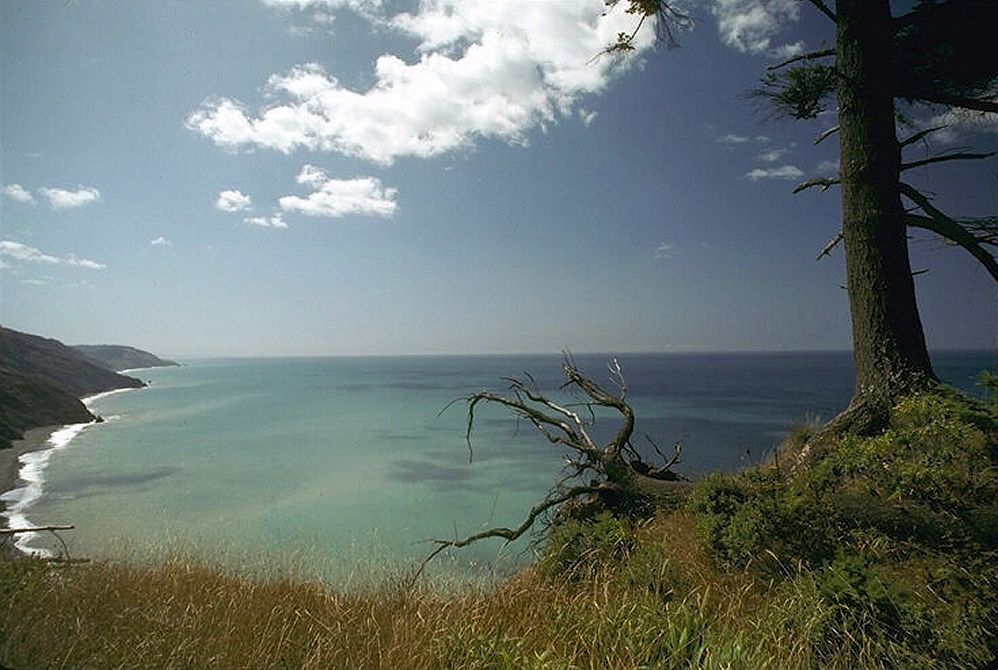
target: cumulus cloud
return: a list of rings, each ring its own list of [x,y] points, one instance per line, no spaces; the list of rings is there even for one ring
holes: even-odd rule
[[[237,190],[226,190],[220,192],[215,205],[217,209],[227,212],[233,212],[249,210],[252,206],[252,202],[250,196],[244,194]]]
[[[804,172],[796,166],[792,165],[784,165],[784,166],[773,168],[757,168],[752,170],[745,175],[748,179],[754,181],[762,179],[777,179],[792,180],[800,178],[804,176]]]
[[[384,187],[379,179],[372,177],[366,177],[342,180],[329,178],[323,171],[311,165],[305,165],[297,176],[297,182],[311,186],[315,189],[312,193],[305,197],[290,195],[279,198],[279,204],[282,210],[289,212],[296,212],[315,217],[339,218],[348,215],[355,214],[390,218],[397,212],[396,189]]]
[[[715,0],[711,10],[717,20],[718,30],[722,41],[729,46],[746,53],[779,57],[791,57],[803,52],[804,45],[800,42],[782,45],[773,45],[773,38],[788,24],[798,22],[800,4],[799,0]]]
[[[749,137],[733,134],[727,134],[717,138],[717,142],[725,144],[730,144],[734,145],[747,143],[751,141]]]
[[[34,204],[35,201],[31,193],[19,184],[14,183],[14,184],[5,185],[0,191],[5,197],[16,202],[28,204]]]
[[[171,241],[163,236],[159,236],[154,239],[150,240],[150,245],[155,246],[167,246],[171,245]]]
[[[55,209],[66,209],[82,207],[98,201],[101,198],[100,193],[96,188],[90,187],[78,186],[76,190],[71,190],[59,188],[42,187],[37,190],[39,194],[48,200],[50,206]]]
[[[258,227],[282,229],[288,228],[288,224],[283,220],[283,216],[281,213],[277,213],[269,217],[260,216],[256,217],[247,217],[243,219],[244,223]]]
[[[509,3],[436,0],[420,4],[417,11],[384,19],[384,25],[417,40],[416,57],[409,61],[390,53],[376,59],[373,85],[365,90],[349,89],[317,63],[307,63],[270,77],[265,90],[274,103],[254,111],[242,103],[225,97],[207,100],[185,120],[187,127],[225,148],[262,147],[287,153],[299,149],[330,151],[387,165],[403,155],[424,158],[474,146],[481,139],[495,139],[514,144],[524,144],[531,129],[572,116],[581,97],[602,91],[634,59],[605,57],[592,61],[592,56],[617,39],[618,32],[632,32],[636,19],[625,11],[627,2],[607,9],[602,1]],[[654,44],[654,22],[646,22],[633,41],[638,54]]]
[[[18,261],[56,265],[66,265],[100,270],[107,267],[103,264],[89,259],[81,258],[71,253],[60,257],[47,254],[36,248],[20,243],[9,240],[1,240],[0,245],[0,257],[5,257]]]

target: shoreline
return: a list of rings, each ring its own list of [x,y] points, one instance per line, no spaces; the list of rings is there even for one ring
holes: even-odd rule
[[[125,387],[102,392],[83,397],[81,401],[97,420],[82,424],[52,425],[33,428],[26,431],[21,439],[13,442],[10,448],[0,450],[0,528],[12,528],[11,505],[18,503],[8,499],[8,495],[20,490],[25,486],[29,486],[33,483],[21,475],[27,465],[21,461],[22,456],[32,453],[58,449],[67,445],[84,428],[100,421],[98,415],[93,413],[91,405],[93,401],[112,395],[136,389],[130,387]],[[9,555],[13,557],[26,555],[24,551],[20,549],[16,538],[7,541]],[[78,430],[72,430],[63,443],[58,439],[59,433],[78,426]]]
[[[25,454],[50,448],[49,440],[54,433],[62,428],[59,424],[28,429],[20,440],[13,441],[11,447],[0,450],[0,496],[2,496],[17,489],[20,479],[21,468],[20,457]],[[6,549],[2,552],[13,557],[24,555],[16,546],[16,538],[10,538],[6,543]],[[0,527],[9,528],[10,520],[5,516],[0,516]],[[0,497],[0,513],[8,511],[8,502]]]

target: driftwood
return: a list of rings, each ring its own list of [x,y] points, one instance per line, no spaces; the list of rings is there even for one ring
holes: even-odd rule
[[[88,559],[72,559],[69,554],[68,547],[63,538],[59,535],[59,531],[73,530],[76,527],[72,525],[50,525],[45,526],[22,528],[14,528],[0,529],[0,535],[3,539],[0,545],[6,543],[9,538],[19,534],[45,532],[50,532],[59,542],[62,547],[62,556],[58,557],[52,557],[43,559],[45,562],[59,564],[75,564],[88,562]]]
[[[579,370],[570,353],[565,351],[562,366],[566,380],[560,389],[582,394],[581,402],[568,404],[557,402],[541,393],[535,379],[527,372],[523,378],[504,378],[509,392],[504,395],[485,390],[455,400],[442,411],[460,401],[466,402],[468,410],[466,436],[470,462],[473,458],[472,434],[476,409],[483,403],[504,406],[518,419],[529,421],[550,444],[565,449],[565,474],[539,503],[533,506],[522,523],[514,528],[497,527],[474,534],[462,539],[430,540],[437,546],[421,563],[413,578],[417,579],[428,563],[446,549],[463,547],[487,538],[503,538],[507,544],[526,534],[536,522],[553,510],[567,504],[590,503],[620,513],[629,513],[672,497],[681,497],[689,488],[689,481],[671,469],[682,460],[682,442],[675,443],[671,454],[667,456],[649,436],[644,436],[657,458],[652,463],[646,460],[631,442],[636,419],[627,399],[628,390],[619,361],[613,358],[608,367],[613,392],[606,390]],[[599,443],[592,434],[598,408],[613,409],[618,415],[619,424],[612,438],[606,443]]]

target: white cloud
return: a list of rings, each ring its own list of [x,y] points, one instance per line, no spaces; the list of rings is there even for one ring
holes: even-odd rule
[[[793,43],[782,45],[771,50],[770,53],[773,57],[783,59],[789,59],[799,55],[803,54],[805,50],[805,46],[803,41],[798,41]]]
[[[717,20],[718,29],[722,42],[740,51],[756,55],[766,54],[777,57],[789,57],[803,52],[803,44],[799,42],[793,44],[774,46],[773,39],[787,24],[798,22],[799,16],[800,0],[715,0],[711,10]]]
[[[749,137],[732,134],[727,134],[717,138],[717,142],[727,144],[737,145],[738,144],[743,144],[751,141]]]
[[[284,221],[281,213],[277,213],[270,217],[258,216],[260,217],[248,217],[243,219],[244,223],[259,227],[283,229],[288,228],[288,224]]]
[[[804,176],[804,172],[796,166],[792,165],[786,165],[776,168],[765,168],[767,169],[757,168],[752,170],[745,175],[748,179],[754,181],[762,179],[780,179],[791,180],[800,178]]]
[[[348,89],[317,63],[308,63],[270,77],[266,90],[276,102],[254,113],[241,103],[227,98],[207,100],[185,121],[188,128],[229,149],[257,146],[287,153],[297,149],[330,151],[388,165],[402,156],[427,157],[470,147],[483,138],[524,145],[531,130],[574,114],[576,104],[584,95],[599,93],[635,59],[606,57],[593,60],[593,56],[615,41],[619,32],[632,32],[636,17],[625,12],[627,2],[608,9],[601,0],[577,2],[468,2],[464,0],[434,0],[421,3],[416,12],[399,14],[384,21],[384,25],[418,40],[417,57],[409,62],[394,54],[381,55],[375,63],[375,83],[365,91]],[[646,22],[634,41],[637,55],[654,44],[654,22]]]
[[[359,12],[366,12],[379,9],[382,4],[381,0],[262,0],[263,4],[281,9],[305,10],[310,9],[325,9],[329,10],[348,9]]]
[[[789,150],[782,148],[777,148],[761,153],[757,156],[758,160],[770,163],[775,162],[785,155]]]
[[[215,205],[217,209],[227,212],[233,212],[249,210],[252,206],[252,202],[250,196],[244,194],[237,190],[226,190],[220,192]]]
[[[157,238],[150,240],[150,245],[155,246],[168,246],[172,244],[170,240],[162,236],[157,237]]]
[[[100,193],[96,188],[90,187],[78,186],[76,190],[70,190],[59,188],[42,187],[37,189],[38,193],[47,199],[51,207],[55,209],[65,209],[81,207],[95,202],[100,199]]]
[[[34,204],[35,201],[31,193],[19,184],[13,184],[5,185],[0,191],[4,196],[13,201],[28,204]]]
[[[967,135],[981,134],[995,136],[998,132],[998,114],[972,110],[950,109],[942,113],[919,123],[922,128],[946,127],[927,136],[926,140],[929,144],[937,142],[943,145],[949,145],[965,139]]]
[[[815,168],[815,172],[820,175],[824,176],[837,175],[840,169],[840,163],[838,159],[833,160],[823,160],[818,163]]]
[[[29,278],[20,280],[20,283],[27,285],[36,286],[41,286],[46,285],[51,282],[52,277],[44,277],[40,278]]]
[[[312,166],[306,165],[298,175],[298,182],[308,184],[317,190],[305,197],[290,195],[279,198],[279,205],[283,211],[296,212],[315,217],[337,218],[352,214],[386,217],[391,217],[397,212],[396,189],[384,187],[379,179],[372,177],[357,178],[344,180],[326,179],[326,175]]]
[[[19,261],[57,265],[66,265],[100,270],[107,267],[103,264],[92,260],[80,258],[71,253],[61,257],[49,255],[33,247],[9,240],[2,240],[0,244],[0,257],[6,257]]]
[[[656,260],[673,258],[676,255],[675,244],[669,241],[664,241],[655,249],[654,256]]]
[[[317,188],[327,181],[328,177],[324,171],[317,167],[310,164],[305,164],[301,169],[299,173],[296,177],[296,181],[300,184],[308,185]]]

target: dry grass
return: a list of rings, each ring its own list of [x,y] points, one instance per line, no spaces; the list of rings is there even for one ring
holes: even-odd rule
[[[640,528],[649,546],[668,553],[660,565],[683,566],[669,575],[674,584],[655,593],[615,573],[598,574],[583,580],[547,578],[530,569],[505,582],[454,593],[423,584],[408,588],[403,577],[387,578],[378,585],[341,592],[295,579],[248,579],[175,557],[154,568],[104,563],[53,570],[31,560],[0,564],[2,605],[0,660],[11,667],[132,668],[633,668],[674,657],[676,662],[710,653],[703,648],[704,635],[737,626],[749,608],[754,583],[746,576],[719,576],[693,539],[691,519],[676,514]]]
[[[569,669],[694,668],[743,669],[903,667],[884,662],[885,650],[864,639],[864,630],[836,623],[835,609],[818,593],[814,575],[802,569],[777,582],[751,571],[720,568],[697,537],[695,517],[685,511],[663,515],[634,529],[635,547],[627,556],[579,576],[546,577],[540,569],[528,569],[507,580],[457,591],[450,584],[407,584],[404,576],[386,577],[377,584],[336,590],[302,579],[240,576],[178,557],[153,566],[101,563],[57,569],[30,560],[0,562],[0,664],[13,668],[395,668]],[[938,664],[930,657],[922,667],[975,667]]]

